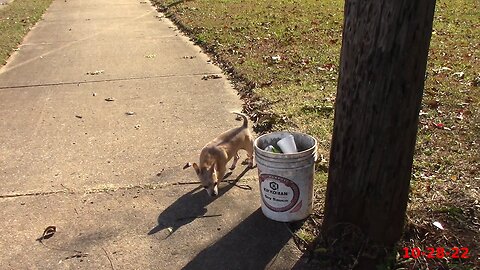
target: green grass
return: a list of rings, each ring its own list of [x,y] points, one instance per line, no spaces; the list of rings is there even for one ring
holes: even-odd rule
[[[20,43],[33,25],[39,20],[52,1],[53,0],[16,0],[0,9],[0,65],[5,64],[7,59]]]
[[[238,84],[239,91],[246,91],[245,108],[256,122],[259,131],[278,130],[295,130],[313,135],[319,140],[319,152],[327,159],[315,175],[316,211],[322,212],[327,173],[331,135],[333,124],[333,108],[337,85],[343,15],[343,1],[287,0],[272,1],[234,0],[213,1],[209,0],[173,1],[153,0],[166,8],[166,13],[195,40],[222,63],[242,82]],[[476,0],[437,0],[432,37],[427,68],[427,75],[418,132],[408,214],[414,233],[411,238],[402,239],[400,246],[415,245],[450,248],[452,244],[463,244],[472,249],[480,249],[480,227],[474,223],[474,218],[480,219],[478,209],[480,166],[480,53],[480,2]],[[440,221],[450,229],[442,235],[431,225],[433,221]],[[427,262],[432,269],[445,262],[432,260]],[[473,213],[460,223],[457,213]],[[471,266],[473,261],[459,261],[459,265]],[[302,230],[302,237],[309,240],[308,231]],[[425,229],[430,232],[426,235],[417,233]]]
[[[269,106],[259,105],[261,114],[269,115],[272,113],[281,117],[267,119],[274,129],[293,129],[316,135],[320,142],[321,151],[326,153],[329,149],[330,135],[333,123],[332,107],[336,88],[337,73],[336,68],[339,58],[341,38],[342,10],[344,5],[339,1],[266,1],[187,1],[168,9],[195,38],[198,43],[208,46],[210,50],[221,56],[222,61],[233,65],[237,74],[258,85],[268,85],[268,87],[257,87],[253,89],[254,94],[260,98],[260,102]],[[176,1],[156,1],[166,6]],[[273,60],[277,56],[281,57],[279,61]],[[262,124],[261,118],[257,126]]]

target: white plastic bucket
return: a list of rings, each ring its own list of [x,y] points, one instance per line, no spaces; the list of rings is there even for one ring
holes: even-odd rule
[[[317,140],[311,136],[304,134],[292,132],[275,132],[260,136],[254,141],[255,157],[258,170],[262,211],[266,217],[276,221],[287,222],[305,219],[312,213],[313,207],[313,183],[315,167],[315,163],[317,156]],[[264,150],[268,145],[276,145],[278,141],[289,135],[293,135],[298,151],[297,153],[286,154],[269,152]]]

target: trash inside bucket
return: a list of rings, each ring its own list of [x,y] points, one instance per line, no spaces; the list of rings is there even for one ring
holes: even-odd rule
[[[317,155],[317,141],[312,136],[300,133],[292,132],[276,132],[263,135],[256,139],[254,143],[255,155],[258,171],[261,198],[262,212],[269,218],[278,221],[286,222],[304,219],[313,212],[313,181],[315,168],[314,168]],[[277,147],[277,142],[289,135],[293,135],[296,146],[298,152],[288,154],[272,152],[265,149],[269,146]]]

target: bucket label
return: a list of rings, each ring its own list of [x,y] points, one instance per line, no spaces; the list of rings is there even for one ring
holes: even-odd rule
[[[260,182],[261,194],[264,204],[271,210],[275,212],[283,212],[287,211],[291,209],[297,204],[299,197],[299,189],[296,183],[286,178],[274,175],[266,174],[262,174],[259,176]]]

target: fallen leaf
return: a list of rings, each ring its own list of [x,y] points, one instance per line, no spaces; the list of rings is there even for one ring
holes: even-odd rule
[[[479,86],[480,86],[480,76],[475,77],[472,81],[472,85],[476,87]]]
[[[461,79],[464,78],[465,73],[463,72],[457,72],[453,73],[453,76],[456,76]]]
[[[202,78],[202,80],[217,79],[223,78],[219,75],[215,75],[215,74],[213,75],[204,75]]]
[[[112,102],[110,101],[115,101],[115,98],[111,97],[107,97],[109,98],[105,98],[105,101]]]
[[[436,127],[440,129],[444,129],[445,127],[446,126],[442,123],[433,123],[435,126]]]
[[[41,241],[43,241],[42,240],[51,238],[55,233],[56,231],[56,226],[49,226],[47,227],[46,227],[41,237],[36,240]]]
[[[126,115],[130,116],[135,115],[135,112],[131,111],[129,111],[125,113]]]
[[[427,115],[429,114],[425,112],[421,110],[420,109],[419,116]]]
[[[188,164],[187,162],[183,168],[184,169],[191,167],[192,165],[189,161]]]
[[[432,70],[436,73],[440,73],[444,71],[451,71],[452,69],[448,67],[439,67],[441,68],[434,69]]]
[[[272,85],[273,83],[273,81],[272,80],[268,80],[270,81],[262,82],[258,85],[261,87],[267,87]]]
[[[88,72],[85,74],[89,75],[97,75],[105,73],[104,72],[104,70],[96,70],[98,71]]]
[[[322,65],[323,66],[317,68],[318,70],[325,71],[334,71],[335,67],[334,64],[330,63],[329,63]]]
[[[462,119],[463,121],[464,117],[463,111],[462,111],[458,112],[458,113],[456,117],[456,119],[461,121]]]
[[[271,56],[271,60],[276,63],[279,63],[281,61],[281,57],[278,55],[274,56]]]
[[[440,105],[440,103],[438,99],[434,100],[427,100],[425,103],[429,108],[434,109],[438,108]]]
[[[444,228],[440,222],[436,221],[432,223],[434,224],[433,225],[438,228],[442,230],[444,230]]]

